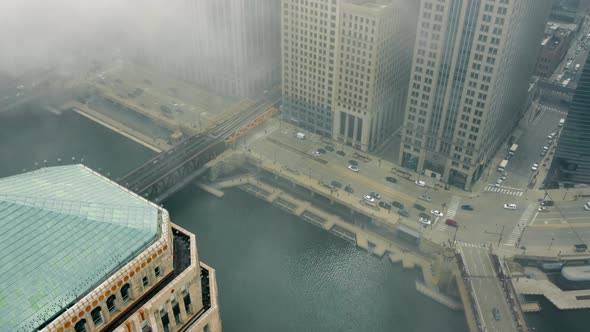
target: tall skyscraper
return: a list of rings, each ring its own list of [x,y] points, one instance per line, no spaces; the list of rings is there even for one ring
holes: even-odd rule
[[[415,38],[415,19],[418,4],[413,0],[282,0],[282,66],[283,110],[286,119],[294,122],[304,128],[365,151],[373,149],[380,141],[401,126],[410,70],[411,52]]]
[[[590,57],[587,59],[575,92],[573,100],[559,139],[555,155],[551,167],[549,180],[557,183],[586,184],[590,184]]]
[[[144,62],[179,78],[196,83],[220,94],[239,98],[255,96],[280,83],[280,3],[276,0],[185,0],[176,3],[173,1],[168,4],[167,14],[157,15],[162,22],[153,25],[147,40],[148,46],[141,45],[138,58]],[[160,1],[154,8],[161,8]]]
[[[426,175],[468,190],[479,178],[499,147],[517,124],[523,112],[530,77],[533,72],[538,51],[549,9],[547,0],[421,0],[419,13],[417,41],[415,45],[411,79],[402,138],[399,161],[405,167],[422,172]]]

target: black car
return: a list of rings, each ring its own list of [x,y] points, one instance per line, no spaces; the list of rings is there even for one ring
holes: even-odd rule
[[[554,206],[554,201],[546,200],[547,201],[542,201],[541,204],[541,206],[547,207],[550,206]]]
[[[426,209],[425,207],[419,204],[414,204],[413,207],[420,211],[425,211]]]
[[[385,178],[386,180],[387,181],[392,183],[396,183],[398,182],[396,178],[392,177],[389,177],[389,176]]]
[[[336,188],[340,188],[338,189],[342,188],[342,184],[337,181],[336,182],[335,180],[331,182],[331,185]]]
[[[325,150],[332,152],[335,150],[332,146],[327,145],[326,147],[325,145]]]
[[[404,209],[404,205],[402,203],[395,201],[394,200],[391,204],[396,207],[402,210]]]
[[[430,219],[430,215],[429,215],[425,213],[421,212],[419,215],[419,217],[426,219]]]
[[[405,217],[409,217],[409,212],[405,211],[407,210],[400,209],[398,212],[398,214]]]
[[[461,209],[468,211],[472,211],[475,209],[470,205],[463,205],[462,204]]]
[[[388,203],[381,201],[380,203],[379,201],[379,206],[385,209],[389,210],[391,209],[391,205]]]
[[[358,161],[354,160],[350,160],[348,161],[349,165],[359,166],[358,165]]]
[[[326,152],[326,150],[321,148],[317,149],[316,151],[321,154],[325,154]]]
[[[336,150],[336,154],[338,154],[340,156],[345,156],[345,152],[343,151],[339,151],[341,150],[337,151]]]
[[[347,192],[350,193],[354,193],[354,192],[353,188],[349,185],[348,185],[343,189]]]

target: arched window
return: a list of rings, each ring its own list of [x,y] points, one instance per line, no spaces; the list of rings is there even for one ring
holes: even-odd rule
[[[130,287],[129,283],[127,283],[123,285],[120,291],[123,302],[125,302],[129,301],[130,297],[130,293],[129,289]]]
[[[106,302],[109,313],[112,313],[117,310],[116,305],[116,297],[113,293],[107,300]]]
[[[74,328],[75,332],[86,332],[87,330],[87,323],[85,319],[81,319],[80,321],[75,324]]]
[[[100,306],[97,307],[91,311],[91,316],[93,320],[93,322],[95,326],[99,326],[103,321],[103,319]]]

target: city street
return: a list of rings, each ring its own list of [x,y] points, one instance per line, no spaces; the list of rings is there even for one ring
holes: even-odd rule
[[[517,189],[524,190],[527,186],[533,175],[532,167],[534,163],[539,163],[539,172],[544,176],[550,165],[550,161],[549,157],[553,154],[555,143],[549,145],[547,136],[554,132],[558,132],[559,127],[558,124],[561,118],[565,118],[567,113],[567,108],[555,106],[541,106],[539,115],[521,120],[521,126],[524,133],[514,142],[519,145],[516,154],[510,158],[508,166],[505,172],[507,177],[502,186],[511,189]],[[496,180],[502,173],[496,171],[496,177],[490,176],[490,184],[483,191],[494,192],[498,191],[493,189]],[[551,147],[545,157],[540,156],[544,146]],[[504,191],[505,194],[520,196],[517,191],[508,192]],[[542,176],[536,180],[543,181]]]
[[[423,178],[428,187],[419,187],[414,182],[414,178],[409,180],[391,171],[392,165],[385,161],[380,161],[373,156],[369,162],[352,156],[354,150],[350,148],[334,145],[334,152],[325,149],[331,142],[314,135],[307,134],[303,141],[295,138],[296,128],[283,123],[274,131],[250,141],[247,146],[254,152],[263,155],[267,159],[278,163],[327,185],[332,185],[332,181],[337,181],[342,187],[336,192],[342,195],[354,195],[360,201],[364,195],[374,191],[382,195],[381,201],[389,203],[395,201],[404,205],[404,209],[410,213],[409,221],[418,224],[417,218],[420,211],[412,206],[417,203],[425,207],[424,213],[429,214],[432,208],[444,212],[444,217],[431,218],[434,222],[432,226],[423,228],[423,232],[428,232],[430,237],[439,242],[445,242],[456,235],[456,240],[497,245],[503,235],[502,243],[506,241],[514,227],[522,217],[528,203],[526,195],[515,196],[492,192],[482,192],[479,197],[468,196],[466,192],[458,190],[448,191],[432,188],[434,184],[431,179]],[[359,169],[358,174],[347,169],[350,160],[357,160]],[[457,220],[458,228],[444,224],[447,218]],[[502,207],[507,203],[517,204],[517,210],[507,210]],[[394,207],[390,210],[393,218],[398,218],[398,208]],[[320,148],[326,151],[316,157],[312,153]],[[349,184],[355,193],[347,193],[343,188]],[[431,203],[418,198],[423,195],[431,197]],[[461,205],[472,205],[473,211],[462,209]],[[385,177],[393,177],[398,182],[392,183],[387,181]],[[342,156],[335,151],[344,151],[346,155]]]
[[[487,248],[469,247],[463,246],[459,248],[463,254],[463,259],[467,272],[469,281],[475,290],[475,297],[479,307],[479,313],[483,318],[484,331],[493,332],[517,331],[511,312],[510,308],[498,279]],[[500,313],[499,320],[494,317],[493,311],[495,307]]]

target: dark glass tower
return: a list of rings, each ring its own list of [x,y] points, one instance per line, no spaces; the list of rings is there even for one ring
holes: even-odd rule
[[[590,183],[590,56],[586,61],[581,77],[575,92],[570,111],[567,116],[557,147],[556,154],[551,167],[552,182],[579,184],[582,183]]]

